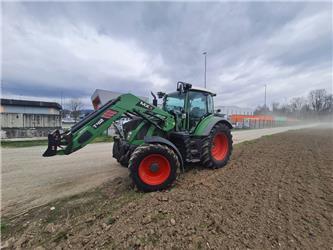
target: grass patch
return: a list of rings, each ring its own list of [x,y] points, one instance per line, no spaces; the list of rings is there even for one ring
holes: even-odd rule
[[[45,222],[48,223],[52,223],[57,221],[62,214],[62,211],[58,208],[57,208],[54,210],[49,212],[45,219]]]
[[[54,242],[58,242],[62,240],[66,240],[67,238],[67,232],[65,231],[61,231],[57,233],[53,240]]]
[[[106,223],[107,225],[111,225],[115,223],[116,219],[111,216],[113,215],[110,215],[107,219]]]
[[[1,233],[2,234],[3,234],[7,231],[8,227],[8,225],[3,221],[1,221],[1,231],[0,229]]]
[[[16,147],[27,147],[36,146],[40,146],[45,145],[46,147],[48,143],[47,140],[36,140],[18,141],[3,141],[2,139],[1,143],[1,147],[7,147],[5,148]]]
[[[14,148],[23,147],[42,146],[46,146],[48,145],[48,141],[45,139],[41,140],[33,140],[15,141],[11,141],[1,140],[1,147],[6,148]],[[114,141],[112,136],[102,135],[97,137],[90,143],[110,142]]]

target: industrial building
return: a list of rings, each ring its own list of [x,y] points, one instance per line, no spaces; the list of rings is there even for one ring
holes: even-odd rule
[[[52,130],[61,128],[61,112],[60,114],[62,108],[60,104],[53,102],[46,102],[22,100],[6,99],[1,99],[0,113],[1,119],[1,139],[12,138],[41,137],[45,137]]]
[[[220,113],[228,116],[235,115],[253,115],[254,110],[250,108],[245,108],[234,106],[216,106],[215,108],[216,110],[220,109],[221,110]]]

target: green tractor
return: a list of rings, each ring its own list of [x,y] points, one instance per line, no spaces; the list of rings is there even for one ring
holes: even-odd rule
[[[113,124],[118,134],[114,137],[113,156],[122,166],[129,168],[131,178],[139,190],[147,192],[161,190],[167,188],[175,181],[178,169],[183,172],[186,165],[197,162],[208,168],[214,169],[223,167],[228,163],[232,150],[231,123],[222,116],[214,112],[213,98],[215,94],[205,89],[192,87],[190,83],[178,82],[176,92],[166,94],[158,91],[158,98],[163,99],[163,106],[158,108],[156,96],[152,93],[154,98],[152,105],[131,94],[124,94],[115,99],[111,100],[66,131],[62,132],[56,130],[48,135],[48,147],[43,156],[47,157],[57,155],[68,155],[80,149],[91,142],[95,138],[100,135]],[[126,117],[130,120],[119,127],[114,123],[120,120]]]

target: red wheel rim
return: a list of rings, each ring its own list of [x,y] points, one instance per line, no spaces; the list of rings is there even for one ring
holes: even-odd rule
[[[224,160],[227,155],[228,151],[228,140],[227,136],[223,133],[219,133],[214,136],[213,143],[211,150],[211,153],[214,159],[219,161]]]
[[[149,185],[159,185],[166,181],[167,180],[169,176],[171,171],[171,167],[169,162],[167,158],[162,155],[158,154],[152,154],[147,156],[140,162],[139,169],[138,173],[141,180],[145,183]]]

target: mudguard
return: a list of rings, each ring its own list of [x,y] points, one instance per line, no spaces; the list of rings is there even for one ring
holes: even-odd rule
[[[195,130],[194,135],[201,136],[208,136],[211,130],[217,123],[221,123],[226,125],[231,129],[233,128],[232,124],[226,119],[220,116],[216,116],[212,115],[207,117],[198,124]]]
[[[158,136],[145,136],[144,138],[144,142],[147,143],[158,143],[166,145],[172,148],[176,153],[179,159],[180,163],[180,168],[182,172],[184,172],[183,159],[181,154],[177,147],[170,141],[162,137]]]

